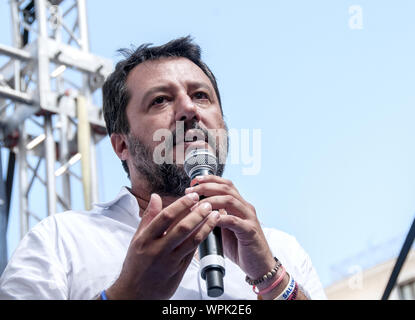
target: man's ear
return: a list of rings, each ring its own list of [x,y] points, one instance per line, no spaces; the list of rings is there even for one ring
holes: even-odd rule
[[[112,133],[110,137],[111,143],[114,150],[120,160],[126,160],[128,159],[129,153],[126,141],[126,137],[124,134],[116,133]]]

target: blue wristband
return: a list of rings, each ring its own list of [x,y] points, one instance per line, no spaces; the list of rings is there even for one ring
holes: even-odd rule
[[[103,290],[100,295],[102,301],[103,300],[108,300],[108,298],[107,298],[105,290]]]

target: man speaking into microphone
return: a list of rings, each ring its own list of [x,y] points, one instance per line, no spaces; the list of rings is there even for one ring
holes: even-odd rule
[[[213,73],[201,59],[200,48],[187,36],[159,46],[143,45],[134,50],[122,50],[124,56],[103,86],[103,109],[108,133],[113,147],[131,181],[131,187],[124,187],[113,201],[96,205],[91,212],[64,212],[47,218],[33,228],[22,240],[0,279],[0,299],[8,299],[252,299],[290,300],[301,299],[325,299],[325,293],[309,257],[294,237],[275,229],[262,228],[254,207],[241,196],[233,182],[223,178],[228,138],[218,87]],[[200,269],[203,255],[199,255],[198,248],[212,233],[223,248],[222,282],[219,289],[209,291]],[[185,159],[193,150],[203,150],[217,160],[214,173],[193,177],[186,172],[184,165]]]

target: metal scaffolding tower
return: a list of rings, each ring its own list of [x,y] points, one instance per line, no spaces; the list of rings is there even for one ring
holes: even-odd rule
[[[1,230],[6,230],[9,213],[15,158],[18,166],[18,192],[20,219],[20,232],[21,238],[31,226],[31,221],[38,221],[43,217],[35,208],[45,200],[44,212],[51,215],[58,211],[71,209],[73,191],[82,190],[86,210],[94,202],[98,200],[95,145],[105,136],[106,131],[101,108],[93,105],[93,96],[103,84],[105,78],[112,70],[112,61],[94,55],[89,52],[89,43],[85,0],[9,0],[11,12],[12,46],[0,45],[0,58],[7,59],[0,67],[0,135],[1,149],[9,151],[7,178],[3,178],[0,194]],[[39,192],[31,194],[34,188],[41,189],[46,198],[39,198]],[[75,173],[74,166],[79,161],[82,169]],[[78,181],[80,188],[73,188],[73,180]],[[0,274],[3,269],[0,262]]]

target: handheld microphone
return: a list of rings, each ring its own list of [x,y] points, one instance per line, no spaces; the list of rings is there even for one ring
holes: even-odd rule
[[[223,294],[224,291],[223,278],[225,274],[225,267],[222,242],[221,230],[219,227],[215,227],[205,240],[199,245],[199,252],[201,276],[206,282],[208,297],[217,297]],[[214,155],[206,149],[195,149],[188,153],[184,162],[184,169],[187,175],[193,180],[196,176],[205,175],[216,175],[218,164],[216,156]],[[200,200],[206,197],[200,196]]]

